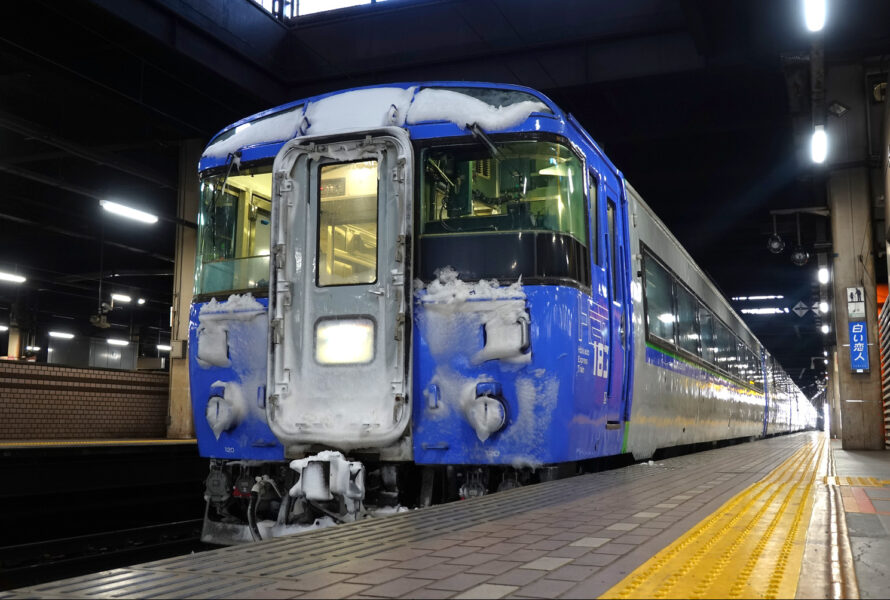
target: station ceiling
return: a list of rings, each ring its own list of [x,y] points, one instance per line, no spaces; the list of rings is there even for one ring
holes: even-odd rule
[[[169,339],[175,226],[164,220],[149,228],[100,215],[98,198],[118,198],[171,218],[176,212],[180,141],[191,138],[206,140],[225,125],[257,111],[308,95],[368,84],[420,80],[475,80],[523,84],[541,90],[578,119],[727,296],[781,295],[780,307],[816,301],[816,259],[801,268],[791,264],[788,254],[772,255],[765,246],[772,229],[771,210],[825,205],[824,173],[809,164],[807,138],[811,122],[807,57],[814,37],[804,29],[800,0],[557,0],[394,0],[280,22],[249,0],[66,0],[29,0],[4,13],[0,34],[0,270],[18,270],[30,279],[22,288],[0,285],[0,322],[15,303],[46,327],[64,324],[84,334],[96,333],[89,321],[102,295],[118,290],[148,301],[113,310],[109,317],[116,329],[141,328],[144,335]],[[828,24],[822,35],[826,65],[890,55],[890,4],[884,0],[830,2]],[[745,317],[751,328],[800,384],[812,386],[826,340],[813,311],[800,318],[795,314]],[[800,220],[802,244],[814,255],[830,237],[826,218],[804,213]],[[790,249],[797,235],[794,216],[779,216],[777,226]],[[872,69],[880,73],[887,65],[877,58]]]

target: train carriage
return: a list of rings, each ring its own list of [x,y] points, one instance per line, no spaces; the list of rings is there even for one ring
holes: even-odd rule
[[[460,82],[434,82],[371,87],[333,93],[288,104],[235,123],[213,138],[202,156],[198,248],[190,337],[190,386],[200,453],[210,459],[204,539],[229,542],[279,535],[324,518],[339,522],[362,517],[369,506],[415,505],[482,494],[578,471],[584,461],[623,454],[646,459],[659,448],[774,434],[813,426],[814,411],[700,270],[579,124],[539,92],[518,86]]]

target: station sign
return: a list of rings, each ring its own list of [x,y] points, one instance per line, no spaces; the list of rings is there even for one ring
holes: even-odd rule
[[[851,371],[860,373],[869,371],[869,360],[868,349],[867,326],[866,321],[849,321],[849,343],[851,362]]]

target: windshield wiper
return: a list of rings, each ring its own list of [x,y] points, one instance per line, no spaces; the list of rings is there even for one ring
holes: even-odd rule
[[[476,122],[470,124],[466,124],[466,128],[470,130],[474,138],[482,142],[488,149],[492,157],[498,160],[502,160],[503,156],[501,151],[497,148],[495,144],[481,128]]]

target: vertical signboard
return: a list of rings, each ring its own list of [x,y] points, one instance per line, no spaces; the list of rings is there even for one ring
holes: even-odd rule
[[[867,372],[869,368],[867,329],[865,321],[849,321],[849,342],[851,362],[851,368],[853,372]]]

